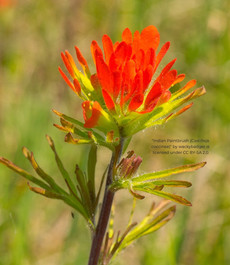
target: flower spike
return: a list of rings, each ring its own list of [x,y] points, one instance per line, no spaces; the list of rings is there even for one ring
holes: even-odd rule
[[[85,122],[85,128],[94,128],[98,129],[106,134],[111,130],[123,132],[123,137],[129,137],[142,130],[155,124],[161,124],[177,116],[189,108],[184,107],[174,115],[172,111],[193,98],[200,96],[206,91],[197,91],[189,96],[185,96],[183,100],[177,99],[195,85],[196,81],[192,80],[179,90],[172,92],[171,88],[184,80],[185,75],[179,73],[173,68],[176,61],[176,58],[169,62],[163,69],[157,77],[156,73],[158,68],[165,55],[168,51],[170,46],[170,42],[166,42],[157,53],[160,41],[160,35],[156,27],[150,25],[142,30],[141,32],[137,31],[132,35],[131,30],[127,28],[122,32],[122,41],[114,43],[108,35],[103,35],[102,40],[103,48],[102,50],[96,41],[92,41],[91,48],[92,55],[96,68],[96,73],[91,75],[87,62],[77,46],[75,47],[77,58],[84,71],[84,75],[78,70],[69,52],[62,53],[62,59],[72,79],[68,79],[61,69],[59,70],[63,78],[75,93],[83,99],[83,115]],[[103,116],[104,122],[100,121]],[[107,127],[102,129],[102,125]],[[172,115],[170,119],[166,118]]]

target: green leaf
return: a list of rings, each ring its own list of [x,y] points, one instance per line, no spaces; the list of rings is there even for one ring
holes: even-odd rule
[[[155,195],[161,197],[162,197],[169,200],[174,201],[183,205],[188,206],[192,206],[191,202],[190,202],[184,198],[178,195],[173,194],[161,191],[145,188],[139,188],[138,186],[138,190],[144,192]]]
[[[12,162],[5,158],[1,157],[0,158],[0,163],[1,163],[17,173],[29,181],[33,182],[33,183],[38,185],[43,188],[47,190],[51,190],[51,187],[47,185],[47,184],[31,175],[31,174],[19,167]]]
[[[90,195],[92,202],[95,202],[96,195],[95,192],[95,173],[97,158],[97,146],[94,144],[93,143],[90,147],[88,158],[88,168],[87,172],[88,178],[88,183],[87,183]]]
[[[88,187],[86,178],[84,174],[81,169],[80,169],[78,165],[76,165],[75,173],[76,175],[77,181],[79,185],[78,189],[80,193],[82,199],[82,203],[84,204],[88,211],[90,215],[94,214],[94,210],[93,203],[91,200],[90,193]]]
[[[133,187],[136,188],[140,188],[138,187],[144,188],[148,188],[146,187],[156,190],[162,190],[164,186],[179,187],[187,188],[192,186],[192,184],[191,183],[187,181],[175,180],[151,180],[153,181],[143,182],[138,182],[136,185],[134,182]]]
[[[30,189],[34,192],[38,193],[43,196],[54,199],[58,199],[62,200],[68,205],[79,212],[85,219],[86,219],[92,230],[94,226],[85,208],[82,204],[79,199],[77,200],[76,198],[69,194],[56,184],[53,179],[49,176],[39,167],[34,158],[32,153],[30,153],[28,149],[24,148],[23,151],[24,155],[28,158],[35,170],[38,175],[50,185],[48,185],[44,182],[36,178],[26,171],[17,166],[10,161],[2,157],[0,157],[0,163],[1,163],[17,173],[29,181],[39,186],[40,187],[32,187],[28,184]]]
[[[133,185],[137,184],[138,182],[142,182],[156,179],[160,178],[164,178],[173,175],[187,172],[191,172],[199,169],[205,166],[206,162],[201,162],[201,163],[185,165],[170,169],[160,171],[146,174],[133,178],[132,181]]]
[[[174,187],[186,187],[184,188],[191,187],[192,185],[192,183],[185,181],[177,180],[173,180],[157,181],[159,180],[155,181],[155,179],[152,183],[155,185],[171,186]]]
[[[159,229],[163,226],[174,217],[176,210],[176,206],[173,206],[171,207],[156,218],[154,219],[152,223],[147,226],[145,231],[143,231],[142,236],[144,236],[148,234],[152,233]]]
[[[38,187],[33,187],[29,185],[31,184],[27,183],[29,187],[30,190],[43,196],[54,199],[58,199],[63,200],[63,196],[60,194],[52,192],[53,191],[46,190],[42,188]]]
[[[118,248],[113,258],[120,252],[125,248],[135,241],[141,237],[151,233],[157,230],[168,222],[168,221],[172,219],[175,213],[176,207],[172,206],[164,210],[163,210],[169,203],[170,202],[165,200],[155,207],[155,203],[148,215],[138,224],[130,231],[126,234]]]
[[[77,191],[75,186],[70,177],[68,173],[64,167],[63,164],[56,151],[56,149],[53,141],[52,138],[47,135],[46,136],[47,140],[55,156],[55,159],[60,172],[61,172],[62,175],[65,181],[68,182],[69,186],[70,186],[72,191],[74,191],[77,195]]]
[[[24,156],[28,159],[35,171],[39,176],[49,184],[52,189],[59,193],[59,192],[65,194],[66,192],[59,186],[57,184],[52,177],[47,174],[38,164],[35,159],[33,153],[29,151],[26,147],[23,147],[23,152]]]

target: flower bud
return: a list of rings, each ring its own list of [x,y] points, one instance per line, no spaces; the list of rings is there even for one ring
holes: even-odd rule
[[[117,167],[117,175],[121,178],[125,178],[125,179],[133,177],[137,171],[139,167],[142,162],[142,158],[140,156],[136,156],[133,151],[129,151],[131,152],[128,152],[127,157],[122,159],[122,160]]]

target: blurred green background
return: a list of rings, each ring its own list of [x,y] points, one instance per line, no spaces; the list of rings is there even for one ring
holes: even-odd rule
[[[182,193],[194,203],[192,208],[178,206],[176,215],[173,220],[158,232],[140,240],[121,255],[114,264],[151,265],[208,265],[230,264],[230,168],[229,163],[230,85],[230,0],[193,0],[189,1],[177,0],[113,0],[109,1],[77,0],[66,1],[58,0],[31,0],[17,1],[0,1],[0,156],[6,157],[29,171],[30,167],[21,151],[23,145],[33,151],[39,163],[56,178],[60,178],[51,153],[45,138],[45,133],[52,136],[68,170],[73,171],[75,162],[84,164],[83,155],[87,148],[68,145],[63,142],[63,135],[52,126],[58,120],[51,111],[52,108],[82,119],[80,101],[70,90],[59,75],[57,68],[61,63],[60,52],[67,49],[73,54],[75,44],[79,47],[93,69],[93,65],[90,53],[90,43],[94,39],[100,42],[103,34],[109,34],[114,41],[120,40],[121,33],[126,26],[134,32],[152,24],[157,27],[161,35],[161,45],[167,41],[171,41],[171,48],[164,62],[177,57],[176,70],[187,74],[186,80],[197,79],[198,86],[205,85],[208,94],[194,101],[194,106],[180,117],[161,128],[152,128],[134,137],[131,147],[143,158],[142,172],[177,166],[189,162],[208,161],[207,167],[186,177],[193,182],[193,187]],[[14,173],[0,165],[0,265],[25,265],[29,264],[44,265],[86,265],[90,244],[90,236],[82,218],[77,216],[72,220],[70,209],[59,201],[49,200],[30,192],[25,181]],[[201,138],[210,140],[210,151],[208,155],[182,156],[153,155],[151,148],[152,138],[174,138]],[[124,226],[122,215],[130,209],[130,196],[121,193],[117,205],[118,225]],[[145,214],[152,198],[138,203],[138,215]],[[101,168],[106,165],[104,158],[107,153],[101,148],[98,159],[102,159]],[[12,3],[3,7],[3,2]]]

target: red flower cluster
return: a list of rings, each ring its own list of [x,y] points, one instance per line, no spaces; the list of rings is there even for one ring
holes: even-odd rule
[[[85,59],[78,48],[79,47],[75,47],[78,60],[84,71],[84,75],[78,70],[71,55],[68,52],[62,53],[62,58],[68,71],[74,81],[69,80],[60,68],[59,69],[64,79],[67,83],[84,101],[82,105],[84,114],[84,118],[86,122],[85,127],[93,127],[97,125],[100,117],[99,113],[101,108],[106,105],[107,111],[116,118],[127,116],[130,112],[140,114],[151,112],[155,107],[168,101],[171,97],[170,88],[184,79],[185,75],[181,74],[178,75],[176,70],[172,68],[176,60],[176,58],[166,65],[158,76],[154,78],[153,77],[159,65],[169,48],[170,43],[166,42],[162,47],[158,53],[156,51],[159,45],[160,39],[159,31],[153,26],[147,26],[140,34],[137,30],[133,35],[127,27],[122,34],[122,42],[113,43],[108,35],[104,35],[102,39],[104,53],[95,40],[91,45],[91,51],[96,67],[96,74],[91,75],[89,68]],[[195,80],[193,80],[188,83],[189,88],[195,85]],[[97,107],[94,111],[94,105]],[[95,105],[95,101],[99,102]]]
[[[101,85],[103,95],[106,105],[109,110],[114,110],[116,105],[120,105],[122,112],[125,113],[128,111],[136,111],[140,108],[140,113],[144,113],[152,111],[160,99],[161,103],[162,103],[167,101],[170,97],[170,93],[168,89],[173,85],[183,80],[186,75],[177,75],[177,70],[170,70],[175,62],[175,59],[168,64],[166,66],[150,86],[154,74],[159,64],[169,48],[170,44],[169,42],[165,43],[158,54],[156,56],[156,51],[158,47],[160,39],[160,36],[157,30],[154,26],[148,26],[140,33],[136,31],[133,38],[131,32],[127,27],[123,32],[122,37],[122,41],[113,44],[109,36],[104,35],[102,39],[105,57],[105,59],[103,58],[103,54],[96,41],[93,41],[91,47],[97,71],[97,76]]]

